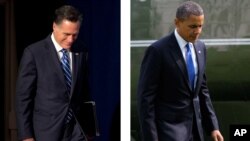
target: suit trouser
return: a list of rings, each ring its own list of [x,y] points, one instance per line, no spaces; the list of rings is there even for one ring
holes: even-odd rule
[[[68,124],[65,125],[64,135],[62,141],[87,141],[87,140],[79,125],[80,124],[77,124],[75,120],[71,120]]]
[[[189,141],[201,141],[199,133],[197,128],[197,124],[195,120],[194,121],[193,119],[192,133],[191,137]],[[195,117],[193,118],[195,119]]]

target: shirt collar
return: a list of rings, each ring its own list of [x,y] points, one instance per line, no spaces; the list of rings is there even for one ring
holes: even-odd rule
[[[181,50],[185,48],[185,47],[188,42],[183,39],[179,34],[177,31],[177,29],[175,29],[174,33],[177,40],[178,44],[181,49]],[[190,45],[190,42],[189,43]]]
[[[63,49],[57,42],[54,37],[54,34],[52,32],[51,37],[52,41],[55,47],[57,52],[59,52]]]

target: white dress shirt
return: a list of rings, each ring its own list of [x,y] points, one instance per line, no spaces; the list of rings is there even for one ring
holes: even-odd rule
[[[177,40],[179,46],[181,50],[184,60],[186,61],[186,56],[187,48],[185,47],[188,42],[189,44],[189,45],[191,52],[193,62],[195,71],[195,81],[194,86],[195,84],[194,88],[196,85],[198,71],[197,62],[195,50],[193,44],[190,42],[185,41],[179,34],[176,29],[175,29],[174,33]]]
[[[60,61],[63,55],[62,51],[61,50],[63,49],[56,41],[53,34],[52,32],[51,38],[57,52],[59,59]],[[71,72],[72,74],[72,53],[69,49],[68,51],[69,55],[69,60]]]

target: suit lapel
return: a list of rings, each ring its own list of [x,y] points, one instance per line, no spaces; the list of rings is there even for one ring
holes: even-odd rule
[[[80,56],[81,58],[81,54],[77,52],[72,52],[72,70],[73,74],[72,81],[73,82],[71,88],[71,92],[70,96],[74,95],[73,94],[73,91],[76,83],[77,77],[78,79],[78,74],[81,62],[79,61],[81,61]]]
[[[56,73],[61,81],[61,82],[65,82],[65,80],[62,68],[60,62],[57,52],[53,43],[51,39],[51,36],[48,36],[46,40],[47,40],[49,53],[52,59],[53,65],[54,63],[55,71],[58,73]],[[65,88],[66,86],[67,88],[66,83],[63,83],[65,84]]]
[[[191,92],[192,90],[189,84],[187,68],[186,69],[186,64],[179,46],[175,37],[173,32],[173,34],[170,35],[170,39],[172,42],[170,44],[170,50],[171,54],[173,57],[183,76],[185,80],[185,82],[188,86]],[[195,49],[197,63],[198,71],[196,84],[195,91],[196,95],[197,94],[197,90],[198,91],[201,84],[202,78],[203,80],[204,62],[204,53],[202,48],[202,44],[197,41],[196,41],[194,45],[194,49]]]
[[[171,39],[172,41],[170,45],[170,50],[171,54],[173,57],[183,76],[185,80],[186,86],[187,84],[190,89],[191,91],[191,88],[189,84],[188,75],[188,74],[185,61],[183,57],[182,53],[175,37],[174,34],[171,34]]]
[[[50,37],[50,35],[48,39],[47,37],[47,40],[49,45],[48,49],[49,49],[50,56],[52,57],[52,61],[54,64],[56,73],[60,79],[62,81],[60,82],[65,82],[64,74],[62,68],[60,60],[59,60],[57,52],[53,43]],[[81,63],[80,60],[81,62],[80,56],[81,58],[81,54],[77,52],[72,52],[72,82],[70,94],[70,98],[72,97],[74,88],[76,83],[76,80],[78,75],[78,71]],[[65,85],[65,89],[67,87],[66,84],[67,83],[62,83]]]
[[[204,65],[203,62],[202,64],[204,58],[203,54],[204,54],[202,51],[201,47],[198,43],[197,41],[194,45],[194,47],[196,55],[196,56],[198,71],[196,85],[195,90],[197,94],[197,91],[200,86],[201,82],[203,78],[203,75],[202,77],[203,71],[202,73]]]

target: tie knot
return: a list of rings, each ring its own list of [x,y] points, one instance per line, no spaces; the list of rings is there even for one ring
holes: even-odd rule
[[[186,44],[187,52],[191,51],[190,50],[190,43],[188,43]]]
[[[67,54],[68,51],[66,49],[62,49],[61,51],[63,54]]]

